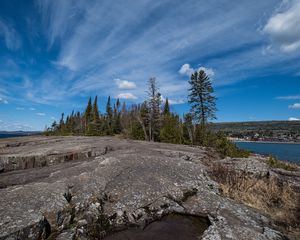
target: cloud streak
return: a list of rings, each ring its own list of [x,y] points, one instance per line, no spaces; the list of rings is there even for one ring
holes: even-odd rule
[[[296,100],[300,99],[300,95],[293,95],[289,96],[282,96],[276,97],[276,99],[281,100]]]
[[[180,1],[166,1],[154,3],[148,0],[140,1],[127,9],[128,1],[52,1],[39,1],[38,7],[41,14],[50,46],[58,42],[62,47],[54,61],[57,68],[65,72],[62,76],[72,76],[70,80],[59,85],[62,95],[69,96],[80,94],[100,93],[106,95],[113,95],[117,88],[136,90],[131,93],[141,99],[145,96],[143,88],[150,77],[156,76],[164,95],[177,99],[183,98],[187,90],[186,77],[194,69],[190,66],[211,66],[204,68],[209,75],[214,77],[215,86],[230,84],[244,79],[252,73],[253,69],[265,68],[279,58],[270,55],[262,56],[261,49],[264,42],[257,28],[257,19],[263,18],[264,15],[272,16],[272,6],[274,1],[261,1],[255,5],[243,0],[239,6],[227,0],[226,5],[228,9],[224,12],[223,5],[217,2],[212,2],[208,5],[199,5],[198,1],[194,0],[189,1],[183,5]],[[178,74],[178,68],[186,62],[192,63],[186,71],[185,75]],[[129,80],[121,80],[116,86],[112,86],[113,79],[131,79]],[[172,87],[167,91],[169,85],[178,87]],[[206,34],[199,35],[199,31]],[[216,55],[223,51],[223,55]],[[129,81],[122,85],[122,81]],[[230,31],[237,28],[239,31]],[[243,72],[243,77],[238,73]],[[50,97],[47,101],[53,101]],[[203,54],[193,54],[198,52]],[[135,84],[136,88],[131,83]]]
[[[300,2],[297,0],[290,0],[288,1],[284,1],[285,4],[281,6],[273,16],[269,20],[263,29],[265,33],[269,34],[274,44],[279,46],[280,49],[284,52],[292,52],[300,48]]]
[[[300,121],[300,119],[299,118],[291,117],[287,119],[289,120],[287,121]]]
[[[131,93],[121,93],[117,95],[116,98],[129,100],[133,100],[137,99],[137,97]]]
[[[1,103],[4,104],[8,104],[8,101],[7,100],[2,98],[1,96],[0,99],[0,105]]]
[[[133,82],[132,82],[125,80],[115,79],[115,81],[119,89],[134,89],[136,88],[136,84]]]
[[[290,110],[291,109],[300,109],[300,103],[295,103],[291,105],[289,105]]]
[[[16,31],[12,25],[0,18],[0,38],[1,36],[3,37],[7,48],[10,50],[14,51],[20,48],[21,44],[20,36],[19,35]]]
[[[187,75],[189,77],[196,71],[204,70],[203,71],[208,75],[206,76],[212,77],[216,74],[215,73],[213,69],[211,68],[207,68],[202,66],[197,69],[192,68],[189,63],[188,65],[187,63],[185,64],[183,64],[179,70],[179,73],[183,75]]]

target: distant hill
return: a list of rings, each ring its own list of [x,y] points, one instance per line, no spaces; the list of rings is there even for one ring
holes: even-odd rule
[[[214,129],[220,130],[231,131],[253,131],[251,130],[258,131],[263,130],[284,131],[295,131],[300,132],[300,121],[252,121],[250,122],[234,122],[214,123],[213,125]]]
[[[276,141],[291,141],[300,142],[300,121],[253,121],[251,122],[234,122],[216,123],[212,124],[213,130],[220,130],[224,132],[228,136],[233,137],[250,140]]]

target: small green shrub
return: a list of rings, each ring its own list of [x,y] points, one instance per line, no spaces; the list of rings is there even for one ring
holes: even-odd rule
[[[226,138],[226,137],[222,135],[218,137],[216,146],[216,150],[221,154],[224,156],[228,156],[232,158],[245,158],[249,157],[250,153],[249,151],[238,148],[235,144]]]
[[[208,127],[205,127],[201,126],[203,127],[198,127],[195,132],[195,144],[198,145],[202,146],[211,147],[215,149],[222,157],[226,157],[226,156],[234,158],[244,158],[249,157],[250,153],[249,151],[238,148],[232,141],[228,140],[224,133],[211,131]]]
[[[289,171],[295,171],[296,169],[296,167],[289,163],[285,163],[284,161],[280,161],[273,157],[274,156],[269,156],[268,161],[267,159],[267,164],[272,168],[278,168],[283,169]]]

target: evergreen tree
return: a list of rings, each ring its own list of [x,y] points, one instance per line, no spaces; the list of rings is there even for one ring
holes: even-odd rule
[[[98,105],[98,99],[96,95],[95,97],[92,108],[92,116],[93,116],[92,120],[89,124],[87,135],[100,135],[100,131],[101,125],[99,112]]]
[[[170,109],[168,99],[167,97],[166,99],[163,111],[164,116],[171,114],[170,113]]]
[[[120,109],[121,104],[119,98],[117,98],[116,105],[117,110],[119,111]]]
[[[74,133],[77,135],[83,135],[84,133],[84,122],[81,114],[79,111],[75,114],[74,119]]]
[[[109,95],[106,106],[106,115],[110,122],[110,126],[111,125],[111,121],[112,119],[113,113],[111,105],[111,99]]]
[[[121,119],[120,106],[120,102],[118,98],[115,105],[114,103],[113,114],[113,121],[112,125],[113,133],[117,134],[121,133]]]
[[[99,111],[98,106],[97,99],[98,101],[97,94],[96,96],[93,103],[93,121],[96,123],[100,121]]]
[[[112,135],[113,133],[112,129],[113,115],[113,111],[111,105],[111,99],[109,95],[106,106],[106,120],[104,124],[103,122],[103,127],[102,127],[104,131],[107,135]]]
[[[57,130],[57,126],[58,126],[56,121],[55,119],[51,126],[51,131],[52,131],[56,132]]]
[[[61,117],[59,124],[59,129],[58,127],[59,132],[61,135],[65,135],[66,129],[64,119],[64,112],[63,114],[62,112]]]
[[[158,140],[159,134],[160,111],[161,99],[161,94],[159,93],[157,83],[155,78],[150,78],[148,82],[148,102],[147,102],[149,114],[149,130],[148,128],[149,136],[149,140],[152,141]]]
[[[217,109],[216,108],[216,98],[212,95],[214,91],[211,82],[209,78],[203,70],[198,71],[200,72],[195,71],[191,76],[191,78],[189,81],[190,87],[189,92],[189,104],[192,106],[190,111],[195,122],[204,125],[206,124],[208,120],[216,119],[215,113]]]
[[[92,104],[91,97],[90,97],[86,108],[84,116],[85,122],[85,133],[88,134],[86,133],[90,132],[91,123],[93,120],[93,109]]]
[[[161,126],[160,133],[160,141],[164,142],[173,143],[179,144],[183,142],[182,139],[183,139],[182,132],[181,124],[180,123],[179,118],[177,115],[173,114],[171,114],[167,111],[166,111],[163,117],[162,128]]]

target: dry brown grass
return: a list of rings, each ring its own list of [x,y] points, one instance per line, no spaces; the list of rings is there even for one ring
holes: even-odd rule
[[[299,198],[288,183],[281,181],[278,178],[270,176],[258,177],[251,174],[248,174],[244,171],[236,171],[220,164],[211,164],[211,174],[214,180],[219,182],[222,193],[226,196],[250,206],[261,210],[270,215],[277,224],[289,231],[299,229],[300,219],[299,213],[300,209],[299,202]]]
[[[297,170],[297,166],[294,164],[290,163],[286,161],[282,161],[278,160],[275,158],[271,156],[270,156],[266,162],[267,163],[269,167],[274,168],[278,168],[283,169],[289,171],[295,171]]]

